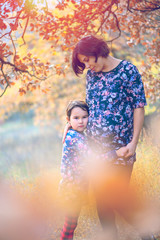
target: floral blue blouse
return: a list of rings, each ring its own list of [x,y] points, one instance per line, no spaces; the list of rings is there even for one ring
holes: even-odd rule
[[[67,202],[69,201],[76,202],[80,202],[82,203],[86,197],[87,192],[88,188],[88,184],[87,175],[85,171],[86,167],[86,159],[88,150],[87,139],[84,133],[81,133],[76,131],[72,129],[70,129],[67,133],[63,147],[61,165],[61,172],[62,178],[60,182],[59,189],[60,196]]]
[[[146,102],[143,84],[139,73],[136,66],[125,60],[122,60],[116,68],[108,72],[95,72],[91,70],[88,70],[87,75],[86,96],[86,100],[89,106],[90,113],[89,116],[89,120],[87,130],[88,135],[94,140],[96,146],[101,149],[102,154],[112,150],[116,150],[123,146],[127,145],[132,139],[133,135],[133,116],[134,108],[140,108],[145,106]],[[114,159],[113,163],[116,164],[128,165],[132,164],[136,160],[135,155],[128,158],[118,158]]]
[[[67,134],[65,140],[65,142],[63,146],[62,158],[61,165],[61,174],[63,179],[78,184],[82,181],[84,173],[84,168],[86,164],[87,150],[88,152],[87,143],[87,139],[85,135],[85,134],[78,132],[72,129],[70,129]]]

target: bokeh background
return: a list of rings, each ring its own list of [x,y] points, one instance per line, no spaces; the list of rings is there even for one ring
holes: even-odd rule
[[[107,21],[107,12],[102,11],[102,5],[108,11],[109,4],[114,4],[110,10],[116,13],[116,7],[120,6],[117,14],[121,29],[121,36],[113,41],[108,42],[112,56],[130,61],[137,66],[142,75],[148,104],[145,109],[145,118],[144,125],[137,150],[137,156],[132,179],[132,183],[141,196],[146,196],[159,207],[160,201],[160,119],[160,105],[159,92],[160,88],[159,75],[159,34],[158,25],[159,1],[141,1],[140,5],[135,1],[129,1],[133,12],[136,7],[143,11],[134,11],[133,16],[126,12],[127,1],[90,1],[86,2],[80,1],[29,1],[1,1],[0,50],[0,61],[1,65],[0,84],[1,95],[0,102],[0,161],[1,197],[6,195],[6,199],[12,199],[12,193],[2,189],[15,188],[16,194],[28,199],[27,207],[33,212],[33,206],[37,206],[36,216],[39,214],[40,223],[36,218],[33,224],[36,235],[43,224],[45,229],[42,235],[46,233],[46,239],[58,239],[62,223],[56,217],[58,213],[54,209],[58,184],[60,177],[60,168],[63,130],[66,123],[65,109],[69,101],[75,99],[85,100],[85,78],[86,72],[80,77],[75,76],[71,67],[71,51],[78,40],[83,36],[96,33],[109,40],[117,37],[117,32],[114,14],[109,15]],[[93,202],[91,206],[85,209],[82,213],[76,234],[75,239],[94,239],[100,228]],[[127,239],[133,231],[121,218],[119,228],[121,239]],[[10,216],[5,214],[9,205],[15,207],[18,202],[13,200],[0,209],[6,220],[6,226],[15,219],[15,215]],[[15,228],[15,240],[24,239],[24,232],[20,233],[20,228]],[[18,219],[27,219],[22,206]],[[11,240],[10,236],[4,235],[8,232],[2,231],[0,226],[0,233],[5,236],[7,240]],[[156,224],[160,208],[157,206],[157,213],[153,220]],[[16,65],[23,69],[22,73],[14,71]],[[28,76],[23,72],[26,69],[35,76]],[[23,17],[15,20],[20,10]],[[138,236],[134,233],[132,238],[138,240]],[[39,235],[34,236],[34,240],[41,239]],[[24,22],[30,16],[28,25]],[[57,28],[55,17],[59,24]],[[10,62],[13,66],[5,63]],[[8,80],[9,86],[5,85]],[[88,20],[93,16],[92,21]],[[39,81],[41,77],[45,78]]]

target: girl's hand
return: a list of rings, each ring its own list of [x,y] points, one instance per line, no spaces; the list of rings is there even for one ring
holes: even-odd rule
[[[68,131],[71,127],[71,124],[69,123],[67,123],[64,129],[64,130],[62,141],[63,145],[64,144],[66,136]]]
[[[127,155],[129,150],[128,150],[127,146],[123,147],[119,148],[121,149],[116,150],[116,153],[118,157],[126,157],[126,155]]]

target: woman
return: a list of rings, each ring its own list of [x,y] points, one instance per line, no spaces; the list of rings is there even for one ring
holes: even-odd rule
[[[127,220],[131,220],[129,215],[130,211],[130,205],[131,199],[129,199],[128,190],[129,182],[134,163],[136,160],[136,149],[140,133],[144,119],[144,108],[146,102],[143,85],[140,74],[135,66],[128,61],[117,59],[109,55],[110,51],[106,43],[103,39],[93,36],[88,36],[81,39],[74,48],[72,58],[72,67],[76,75],[82,74],[84,69],[88,67],[86,89],[86,101],[89,107],[90,112],[87,130],[88,134],[94,143],[94,149],[96,146],[97,152],[103,153],[125,147],[124,156],[116,159],[109,165],[109,171],[101,162],[97,163],[103,167],[99,169],[99,174],[94,179],[94,188],[99,218],[102,225],[106,230],[110,225],[116,240],[117,238],[117,232],[115,222],[115,210],[119,211]],[[154,238],[146,236],[141,238],[149,240]]]

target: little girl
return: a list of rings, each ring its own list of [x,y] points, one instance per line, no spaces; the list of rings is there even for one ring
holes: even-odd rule
[[[63,199],[67,205],[67,213],[65,217],[65,222],[61,234],[61,240],[73,239],[74,231],[76,227],[81,207],[87,194],[88,186],[87,167],[87,163],[89,156],[89,150],[87,138],[84,132],[87,126],[89,113],[89,109],[87,104],[83,101],[71,101],[68,106],[66,110],[67,118],[70,128],[68,127],[65,135],[65,139],[63,147],[61,166],[61,171],[62,179],[60,183],[60,192],[62,193]],[[111,158],[109,159],[117,158],[117,156],[121,156],[124,154],[125,148],[121,148],[116,151],[107,152],[109,153],[101,157],[105,159]]]
[[[60,183],[60,192],[62,193],[63,199],[67,205],[67,213],[65,218],[65,222],[61,234],[61,240],[69,239],[73,239],[74,231],[77,225],[77,222],[82,204],[85,196],[87,192],[88,184],[87,178],[84,170],[86,161],[85,161],[87,154],[87,140],[85,135],[83,132],[87,126],[88,120],[89,110],[88,106],[85,102],[81,101],[73,101],[69,103],[69,104],[66,110],[67,120],[71,127],[67,132],[63,148],[61,167],[61,171],[62,179]]]

